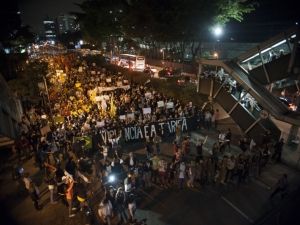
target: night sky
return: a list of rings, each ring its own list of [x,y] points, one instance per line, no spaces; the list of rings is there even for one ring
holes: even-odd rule
[[[20,5],[21,17],[24,24],[29,25],[30,25],[32,29],[31,30],[36,33],[41,33],[43,30],[43,26],[42,22],[44,18],[48,15],[50,18],[54,18],[61,14],[67,13],[73,11],[79,11],[79,8],[73,3],[79,3],[83,1],[84,0],[20,0]]]
[[[237,41],[251,39],[259,41],[280,32],[288,27],[294,26],[296,21],[300,22],[299,14],[296,13],[298,8],[296,5],[297,0],[257,0],[260,5],[256,11],[246,16],[242,23],[234,22],[227,24],[225,34],[223,38],[229,40],[232,38]],[[20,0],[20,7],[23,23],[30,25],[35,33],[41,33],[42,29],[42,21],[47,15],[50,17],[55,17],[63,13],[67,13],[71,11],[79,11],[78,7],[74,5],[74,1],[78,3],[85,0]]]

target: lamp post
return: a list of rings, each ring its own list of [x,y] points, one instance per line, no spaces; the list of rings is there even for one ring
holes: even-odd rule
[[[44,84],[47,97],[48,101],[48,105],[49,109],[51,122],[53,122],[53,116],[52,112],[50,99],[49,94],[47,83],[47,81],[44,75],[43,76],[43,80]],[[50,73],[46,74],[49,75],[49,74]]]
[[[161,54],[162,52],[163,59],[164,61],[164,49],[162,49],[164,48],[160,49]]]
[[[219,38],[223,35],[224,32],[222,26],[218,25],[217,25],[213,27],[212,30],[213,34],[216,39],[216,42],[215,43],[214,41],[214,45],[214,49],[213,58],[215,59],[219,59],[219,53],[217,51],[216,47],[216,43],[217,42],[219,42]]]

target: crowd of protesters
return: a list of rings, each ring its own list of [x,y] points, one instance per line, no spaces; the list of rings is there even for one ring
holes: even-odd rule
[[[29,158],[33,155],[37,166],[42,170],[49,190],[50,203],[55,204],[60,200],[68,209],[69,217],[74,217],[79,210],[91,214],[93,210],[93,202],[98,201],[97,218],[104,224],[113,224],[116,220],[118,224],[134,223],[137,197],[140,190],[146,190],[152,188],[166,189],[171,188],[200,188],[207,185],[241,184],[249,181],[251,177],[259,176],[263,167],[272,159],[280,161],[283,144],[282,138],[274,145],[269,132],[263,134],[262,143],[255,143],[254,139],[242,137],[239,142],[240,154],[232,154],[230,150],[232,137],[231,130],[219,131],[216,141],[211,150],[205,147],[205,140],[196,140],[195,148],[191,142],[190,137],[177,126],[175,139],[173,143],[173,153],[172,157],[166,157],[161,154],[164,137],[159,133],[152,137],[144,140],[145,157],[141,158],[136,156],[132,151],[124,152],[120,140],[121,136],[113,136],[105,143],[100,143],[95,151],[88,151],[83,143],[74,141],[76,137],[97,133],[101,129],[121,128],[129,124],[145,124],[175,118],[197,116],[198,127],[205,129],[218,128],[219,111],[201,110],[192,104],[183,104],[178,100],[164,95],[150,88],[146,84],[138,85],[125,79],[120,73],[115,74],[102,68],[98,68],[94,65],[85,66],[78,71],[78,68],[69,70],[68,74],[62,78],[52,77],[52,83],[49,87],[49,105],[39,106],[31,106],[26,110],[20,125],[20,138],[16,145],[17,155]],[[28,173],[17,168],[37,210],[43,209],[39,202],[40,190]],[[158,101],[172,102],[174,107],[168,108],[157,105]],[[151,112],[144,114],[143,108],[151,108]]]

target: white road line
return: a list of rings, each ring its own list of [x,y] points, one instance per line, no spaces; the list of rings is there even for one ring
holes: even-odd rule
[[[250,218],[236,206],[231,202],[223,196],[221,196],[222,201],[223,200],[229,205],[242,216],[251,223],[255,222]]]
[[[253,181],[264,188],[268,189],[269,190],[272,188],[267,184],[259,179],[254,179]]]

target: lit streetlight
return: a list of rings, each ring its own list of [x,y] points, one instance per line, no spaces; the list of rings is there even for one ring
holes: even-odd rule
[[[219,25],[215,25],[217,26],[213,27],[213,33],[216,37],[220,37],[223,33],[223,28]]]
[[[219,56],[217,52],[214,52],[213,55],[214,58],[217,59],[218,59]]]

